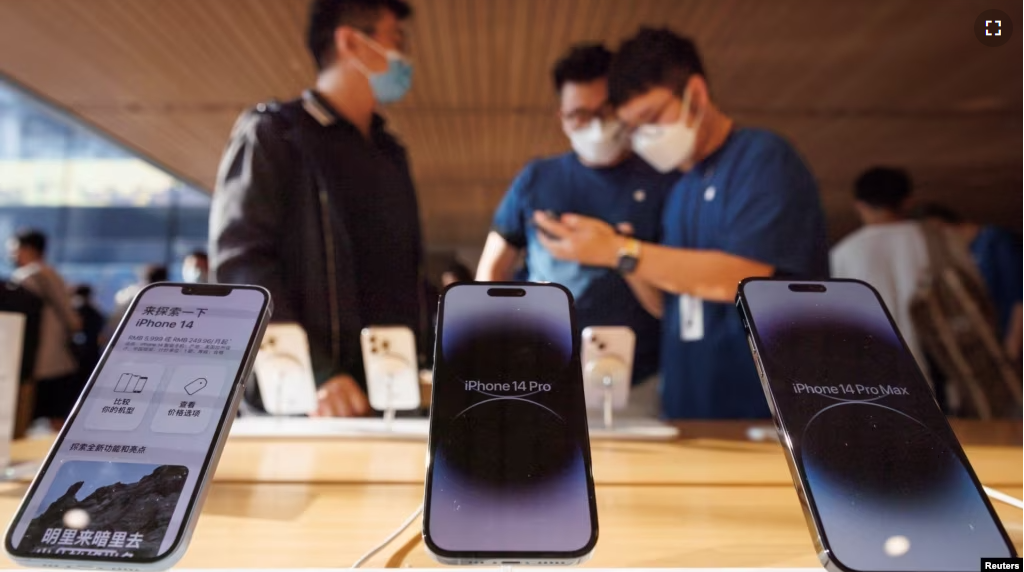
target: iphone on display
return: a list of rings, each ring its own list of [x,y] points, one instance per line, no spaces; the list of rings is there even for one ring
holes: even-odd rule
[[[260,287],[158,283],[147,286],[135,297],[23,500],[6,534],[5,547],[12,559],[22,565],[72,568],[167,569],[183,556],[197,520],[209,482],[225,442],[271,310],[270,294]]]
[[[612,410],[620,410],[627,406],[629,397],[635,345],[635,333],[627,326],[592,326],[584,329],[582,333],[582,360],[586,399],[589,409],[602,410],[605,406],[606,395],[610,392]]]
[[[750,278],[741,283],[736,301],[750,347],[789,465],[820,560],[827,569],[839,572],[947,571],[964,572],[979,570],[980,558],[1015,557],[1015,551],[921,371],[876,291],[862,281],[846,280],[807,282]]]
[[[598,527],[583,384],[571,294],[558,284],[458,283],[445,289],[440,304],[433,382],[423,523],[424,544],[438,561],[449,564],[573,564],[587,559],[597,543]]]
[[[419,386],[419,372],[415,339],[412,330],[404,326],[374,326],[362,329],[360,340],[367,385],[368,400],[372,408],[379,411],[401,411],[417,409],[421,406],[421,396]]]
[[[255,375],[264,409],[272,415],[302,415],[316,412],[318,405],[317,391],[311,361],[308,339],[305,331],[299,324],[269,324],[254,362]]]

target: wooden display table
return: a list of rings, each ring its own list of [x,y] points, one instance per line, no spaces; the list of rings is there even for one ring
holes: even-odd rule
[[[594,442],[593,451],[599,510],[600,541],[589,567],[818,567],[817,561],[778,443],[745,441],[747,423],[680,423],[681,439],[666,443]],[[179,568],[344,568],[395,529],[423,500],[424,443],[365,440],[318,440],[232,440],[226,449],[188,554]],[[982,481],[1020,499],[1024,490],[1020,422],[999,423],[957,423],[956,428]],[[368,564],[372,567],[398,566],[435,567],[423,549],[417,524]],[[28,486],[23,482],[0,484],[0,524],[9,522]],[[998,503],[997,510],[1019,550],[1022,546],[1021,511]],[[41,459],[50,444],[46,439],[16,443],[12,449],[16,460]],[[14,565],[0,557],[0,568]]]

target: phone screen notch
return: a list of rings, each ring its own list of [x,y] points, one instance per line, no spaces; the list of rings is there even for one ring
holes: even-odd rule
[[[807,293],[823,293],[827,291],[827,289],[823,284],[805,283],[788,284],[788,289],[794,292]]]
[[[207,284],[194,284],[181,287],[182,294],[189,296],[211,296],[224,297],[230,294],[232,290],[232,286]]]
[[[521,288],[511,288],[507,287],[499,288],[489,288],[487,292],[489,296],[496,297],[522,297],[526,295],[525,289]]]

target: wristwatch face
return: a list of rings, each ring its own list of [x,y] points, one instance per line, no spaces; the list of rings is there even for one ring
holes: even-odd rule
[[[617,269],[620,273],[625,274],[631,273],[635,270],[638,261],[637,257],[627,254],[620,254],[617,265]]]

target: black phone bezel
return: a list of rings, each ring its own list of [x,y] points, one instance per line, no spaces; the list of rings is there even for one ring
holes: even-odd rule
[[[803,465],[798,459],[797,452],[787,428],[784,413],[779,409],[767,370],[763,370],[754,356],[755,365],[763,375],[762,385],[780,438],[792,476],[795,482],[802,507],[823,565],[833,567],[841,572],[864,572],[846,565],[835,555],[821,522],[821,517],[809,486]],[[776,282],[788,284],[810,284],[826,286],[832,283],[854,283],[866,288],[872,293],[894,331],[905,353],[911,351],[878,291],[865,281],[853,279],[803,280],[753,277],[742,280],[737,288],[736,305],[744,329],[754,351],[760,356],[764,348],[749,310],[745,287],[754,282]],[[943,414],[943,430],[950,439],[951,448],[963,464],[996,525],[1012,557],[1017,557],[1017,551],[1005,529],[961,445],[947,419]],[[795,295],[816,294],[819,290],[799,291],[789,290]],[[919,370],[920,383],[927,386],[927,382]],[[896,572],[895,571],[873,571],[868,572]]]
[[[434,435],[435,428],[432,422],[428,434],[428,450],[425,480],[422,526],[422,539],[430,552],[443,559],[470,561],[532,561],[577,559],[585,557],[593,551],[598,540],[599,530],[595,486],[592,468],[592,459],[587,418],[585,413],[582,417],[583,434],[588,436],[585,440],[583,452],[591,523],[591,537],[581,549],[559,552],[505,551],[452,551],[439,547],[430,536],[429,528],[434,455],[438,440]],[[580,358],[580,341],[573,297],[570,291],[561,284],[504,281],[493,282],[453,283],[443,289],[439,298],[435,340],[434,381],[432,392],[430,418],[434,419],[434,406],[436,402],[437,370],[443,333],[444,305],[446,297],[452,290],[460,288],[523,288],[528,293],[530,289],[545,288],[557,288],[563,292],[568,303],[573,346],[572,357],[578,362]],[[581,368],[571,368],[578,372],[577,381],[580,391],[580,400],[585,399]],[[585,401],[581,405],[585,412]]]

